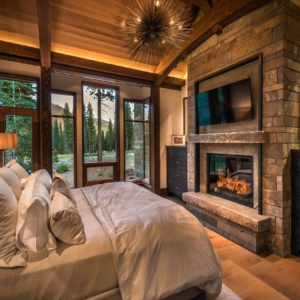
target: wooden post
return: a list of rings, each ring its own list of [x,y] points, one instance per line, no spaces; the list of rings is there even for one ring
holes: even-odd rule
[[[150,134],[151,138],[150,139],[151,143],[150,160],[150,177],[151,191],[159,195],[160,195],[160,88],[156,86],[151,88],[150,107],[150,119],[151,127]]]

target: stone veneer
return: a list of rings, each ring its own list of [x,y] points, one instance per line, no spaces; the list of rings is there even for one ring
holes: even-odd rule
[[[299,141],[300,87],[300,5],[298,0],[273,0],[242,17],[224,28],[220,35],[215,35],[206,41],[188,56],[189,71],[188,75],[189,117],[188,125],[190,134],[194,133],[194,87],[195,82],[256,54],[263,53],[263,89],[262,100],[263,132],[268,134],[268,140],[262,140],[262,190],[263,214],[271,219],[271,226],[266,235],[265,244],[269,250],[281,256],[290,255],[290,239],[291,235],[290,220],[291,209],[290,188],[290,149],[300,149]],[[194,191],[194,145],[192,141],[195,137],[191,134],[188,145],[188,191]],[[206,143],[211,149],[214,143]]]

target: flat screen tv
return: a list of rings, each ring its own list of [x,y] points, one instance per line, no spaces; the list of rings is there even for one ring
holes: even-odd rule
[[[200,126],[219,124],[228,123],[239,122],[253,119],[251,95],[251,80],[249,78],[236,82],[210,90],[196,94],[196,109],[198,124]]]

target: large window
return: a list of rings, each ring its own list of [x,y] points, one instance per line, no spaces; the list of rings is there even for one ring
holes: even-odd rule
[[[6,150],[4,154],[4,161],[2,161],[3,153],[1,153],[1,158],[0,163],[3,164],[7,163],[10,159],[15,159],[30,173],[38,169],[39,167],[39,128],[38,105],[37,79],[20,76],[14,76],[7,74],[0,74],[0,132],[18,133],[18,149]]]
[[[53,91],[51,95],[52,109],[52,152],[53,154],[52,159],[53,173],[57,172],[63,175],[69,182],[72,187],[76,186],[75,157],[75,95],[71,93],[59,91]]]
[[[124,100],[125,137],[125,181],[137,181],[142,180],[149,184],[149,169],[150,147],[150,136],[149,131],[150,127],[149,120],[149,103],[148,99],[143,101],[133,100]]]
[[[118,117],[117,113],[118,93],[118,88],[87,83],[83,83],[83,137],[84,159],[84,184],[92,184],[96,182],[101,182],[118,180],[119,176],[118,153],[117,135],[118,129],[117,123]]]

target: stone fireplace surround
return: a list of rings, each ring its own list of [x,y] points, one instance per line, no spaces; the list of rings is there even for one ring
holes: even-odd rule
[[[222,133],[214,134],[189,134],[189,146],[192,147],[196,144],[201,144],[200,151],[200,162],[199,169],[194,172],[199,172],[200,187],[199,185],[200,193],[190,192],[184,193],[183,198],[187,203],[187,209],[200,219],[205,226],[217,232],[240,245],[256,253],[264,249],[266,233],[270,228],[270,217],[261,215],[261,201],[260,192],[261,184],[260,167],[261,159],[260,155],[261,147],[260,145],[268,141],[268,135],[260,130],[255,132]],[[207,153],[235,155],[245,155],[253,157],[253,193],[254,207],[252,208],[215,196],[208,194],[207,175]]]

